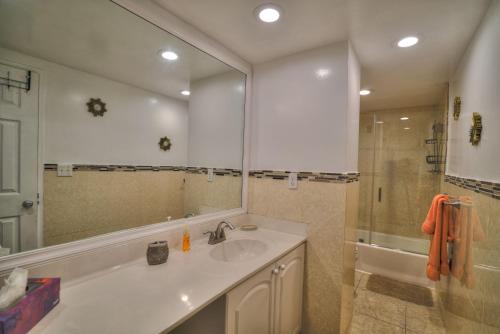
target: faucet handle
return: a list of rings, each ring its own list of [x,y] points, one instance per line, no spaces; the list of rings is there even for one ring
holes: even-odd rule
[[[203,235],[209,235],[209,242],[207,243],[212,244],[214,244],[215,243],[216,235],[215,231],[206,231],[208,232],[204,232]]]

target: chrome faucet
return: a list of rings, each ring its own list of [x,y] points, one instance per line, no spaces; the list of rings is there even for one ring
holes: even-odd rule
[[[209,239],[208,244],[213,245],[219,243],[226,240],[225,227],[230,228],[228,229],[234,230],[235,228],[236,227],[229,222],[227,221],[221,221],[217,226],[216,230],[214,231],[210,231],[203,233],[205,234],[209,234]]]

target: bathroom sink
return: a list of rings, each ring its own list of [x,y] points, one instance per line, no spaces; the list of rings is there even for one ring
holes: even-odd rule
[[[212,258],[218,261],[229,262],[235,262],[248,260],[259,256],[264,253],[267,249],[267,245],[263,242],[258,240],[248,239],[241,239],[239,240],[232,240],[223,242],[215,246],[209,253]]]

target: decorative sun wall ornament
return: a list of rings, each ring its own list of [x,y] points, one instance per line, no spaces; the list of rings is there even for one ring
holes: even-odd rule
[[[478,145],[481,139],[482,127],[482,118],[480,114],[476,112],[473,112],[472,123],[472,125],[470,129],[470,142],[474,145]]]
[[[160,149],[164,151],[169,151],[172,145],[171,140],[166,136],[161,138],[160,137],[159,145]]]
[[[458,95],[454,100],[454,107],[453,114],[454,120],[458,120],[460,115],[461,109],[461,99]]]
[[[100,116],[102,117],[103,116],[106,111],[107,113],[106,104],[102,102],[100,98],[95,99],[91,98],[87,104],[88,108],[88,112],[92,113],[94,117]]]

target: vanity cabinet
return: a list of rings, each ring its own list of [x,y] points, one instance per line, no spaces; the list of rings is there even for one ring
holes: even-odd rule
[[[303,274],[304,268],[304,246],[303,244],[274,263],[253,276],[229,292],[226,297],[226,334],[294,334],[299,333],[301,329],[302,307]]]
[[[278,271],[275,298],[274,325],[274,334],[299,334],[302,324],[302,307],[303,285],[304,261],[304,251],[305,245],[301,246],[282,258],[278,263]]]

